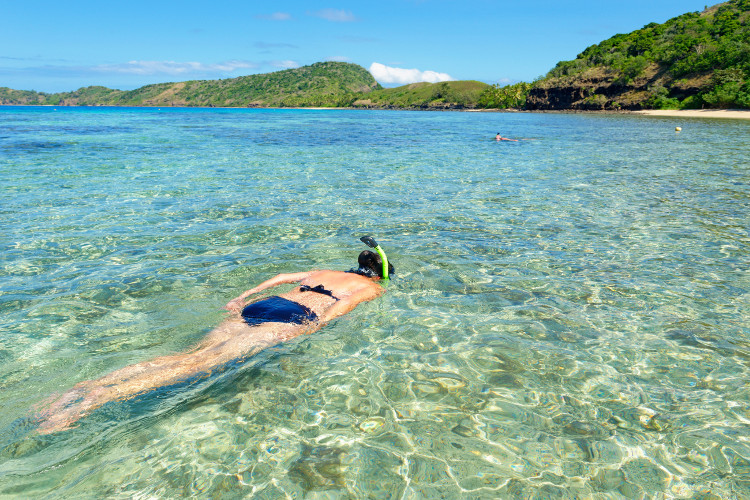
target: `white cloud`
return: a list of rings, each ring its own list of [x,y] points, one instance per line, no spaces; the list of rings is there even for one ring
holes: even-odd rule
[[[345,56],[334,56],[326,59],[327,61],[344,62],[349,62],[352,60],[351,59]]]
[[[257,68],[257,64],[247,61],[228,61],[219,63],[209,64],[194,62],[156,61],[131,61],[127,63],[115,64],[106,64],[94,66],[91,70],[95,72],[106,73],[135,74],[133,75],[155,75],[159,74],[174,75],[179,75],[198,72],[207,73],[224,73],[231,72],[241,69],[250,69]]]
[[[392,83],[405,85],[406,84],[418,82],[427,82],[434,83],[454,80],[449,74],[432,71],[421,71],[417,69],[406,69],[390,67],[379,63],[373,62],[368,70],[379,83]]]
[[[286,69],[291,69],[296,68],[300,66],[298,62],[291,60],[282,60],[278,61],[270,61],[270,65],[277,68]]]
[[[133,61],[121,63],[82,66],[45,64],[45,65],[17,67],[2,64],[3,60],[0,56],[0,81],[3,85],[19,89],[31,89],[47,92],[59,92],[92,85],[100,85],[112,88],[131,89],[158,82],[203,79],[229,78],[252,74],[300,67],[300,63],[292,60],[269,60],[247,61],[233,60],[215,63],[164,61]]]
[[[357,21],[357,18],[349,11],[348,11],[329,8],[316,11],[308,14],[310,15],[334,22],[352,22]]]
[[[258,19],[277,21],[286,21],[291,20],[292,16],[290,14],[283,12],[276,12],[269,15],[260,15],[254,16]]]

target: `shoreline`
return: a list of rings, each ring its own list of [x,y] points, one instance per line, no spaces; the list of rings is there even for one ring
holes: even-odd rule
[[[151,105],[140,106],[106,105],[74,105],[26,104],[0,104],[0,108],[25,107],[56,108],[115,108],[186,109],[239,109],[294,110],[355,110],[412,111],[447,111],[477,113],[548,113],[571,114],[615,114],[636,115],[667,118],[684,118],[733,119],[750,120],[750,110],[728,109],[665,110],[579,110],[575,109],[559,110],[524,110],[513,108],[502,109],[492,108],[423,108],[363,107],[354,106],[326,107],[274,107],[270,106],[236,107],[183,106],[165,105],[161,106]]]
[[[722,109],[700,109],[696,110],[646,110],[632,111],[632,113],[646,116],[665,117],[694,118],[713,118],[746,119],[750,119],[750,110]]]

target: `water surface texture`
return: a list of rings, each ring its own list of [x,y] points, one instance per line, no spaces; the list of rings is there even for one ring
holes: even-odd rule
[[[617,115],[438,113],[330,110],[240,110],[0,108],[0,496],[44,498],[586,498],[749,498],[750,490],[750,123],[730,120],[683,120]],[[44,436],[35,433],[34,412],[53,395],[127,365],[189,348],[223,319],[222,305],[251,286],[280,272],[353,268],[363,234],[373,234],[398,270],[383,297],[360,307],[314,334],[278,346],[216,375],[99,408],[72,430]],[[497,133],[531,140],[497,143]]]

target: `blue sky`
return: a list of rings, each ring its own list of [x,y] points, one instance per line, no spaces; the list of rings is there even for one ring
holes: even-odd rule
[[[300,0],[269,2],[215,0],[174,2],[133,0],[126,2],[4,0],[0,18],[0,87],[51,92],[74,90],[90,84],[128,90],[150,83],[232,77],[269,72],[330,60],[356,63],[370,70],[383,86],[394,86],[412,81],[477,80],[492,83],[526,82],[546,73],[557,61],[572,59],[587,47],[618,33],[626,33],[652,22],[663,22],[684,12],[704,10],[705,1],[683,0],[585,0],[564,2],[560,0],[381,0],[377,2],[304,1]]]

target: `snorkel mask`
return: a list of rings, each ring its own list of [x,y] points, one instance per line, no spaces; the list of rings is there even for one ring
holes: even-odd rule
[[[373,249],[378,253],[381,258],[382,262],[382,279],[387,280],[389,279],[389,271],[388,273],[389,266],[388,259],[385,253],[382,249],[377,243],[371,236],[364,236],[359,239],[368,246]]]

